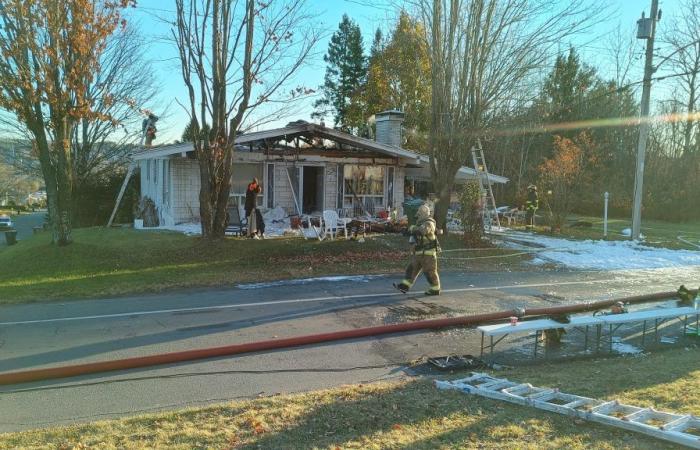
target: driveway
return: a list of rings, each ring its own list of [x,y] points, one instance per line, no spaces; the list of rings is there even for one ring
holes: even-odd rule
[[[42,225],[46,212],[45,210],[32,213],[23,213],[20,215],[16,215],[12,216],[12,220],[14,223],[14,227],[17,231],[17,239],[19,240],[29,238],[33,232],[33,227]],[[7,246],[4,233],[0,233],[0,251],[4,250]]]

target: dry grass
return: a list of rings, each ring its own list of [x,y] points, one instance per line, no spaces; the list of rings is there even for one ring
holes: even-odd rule
[[[74,231],[75,242],[67,247],[52,246],[47,232],[24,240],[0,253],[0,304],[43,300],[111,296],[165,291],[178,288],[230,286],[239,283],[322,276],[328,275],[401,273],[407,260],[408,239],[399,235],[372,235],[363,243],[342,240],[322,241],[293,238],[256,241],[238,238],[228,238],[214,244],[173,232],[140,232],[129,229],[88,228]],[[522,256],[503,259],[447,262],[443,267],[464,270],[501,270],[503,266],[521,260]],[[444,240],[445,249],[463,246],[457,238],[449,237]],[[512,250],[494,249],[489,254],[512,253]]]
[[[580,449],[662,449],[674,446],[633,433],[615,430],[586,422],[575,422],[566,417],[450,391],[437,391],[428,380],[409,381],[353,386],[305,394],[263,398],[211,407],[61,428],[0,435],[0,448],[157,448],[190,449],[194,448],[297,449],[437,449],[467,448]],[[545,386],[565,387],[568,392],[602,398],[616,398],[634,404],[700,415],[700,359],[694,349],[668,351],[637,358],[616,358],[548,364],[498,372],[498,376]]]

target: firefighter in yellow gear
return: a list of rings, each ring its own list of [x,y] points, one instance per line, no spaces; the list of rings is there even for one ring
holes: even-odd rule
[[[437,265],[437,254],[441,251],[437,237],[438,232],[435,221],[431,216],[431,212],[430,208],[427,204],[423,204],[418,209],[416,214],[417,224],[410,227],[411,241],[413,245],[411,256],[405,274],[405,278],[398,284],[393,285],[404,294],[413,286],[418,276],[423,272],[429,284],[429,289],[424,293],[427,295],[440,295],[441,288]]]

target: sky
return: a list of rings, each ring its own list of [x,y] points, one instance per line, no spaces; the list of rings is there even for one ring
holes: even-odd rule
[[[155,113],[164,116],[158,124],[159,131],[157,143],[168,143],[179,138],[189,119],[186,112],[178,103],[187,104],[186,92],[181,76],[175,45],[165,39],[170,33],[171,26],[167,22],[174,18],[174,2],[170,0],[139,0],[137,8],[129,11],[127,19],[138,28],[149,44],[148,55],[161,85],[160,97],[153,107]],[[307,0],[308,11],[316,17],[313,26],[324,33],[307,65],[298,71],[294,83],[317,89],[323,82],[325,67],[323,59],[332,32],[336,30],[343,14],[347,14],[360,26],[366,49],[370,46],[376,29],[381,28],[386,35],[391,29],[396,17],[395,0]],[[649,16],[650,0],[606,0],[607,8],[599,21],[590,32],[561,43],[561,51],[566,52],[569,46],[574,46],[581,55],[583,61],[597,68],[600,75],[607,79],[611,69],[607,60],[607,48],[612,37],[618,30],[625,35],[635,35],[636,23],[644,9]],[[635,42],[635,53],[637,57],[629,75],[631,81],[641,80],[643,73],[644,40]],[[313,99],[306,99],[299,106],[297,116],[267,124],[266,128],[285,125],[288,121],[299,119],[310,120]],[[672,20],[672,16],[677,13],[680,0],[659,0],[663,15],[660,25],[661,29]],[[653,97],[663,97],[670,88],[670,84],[660,81],[654,85]],[[663,56],[663,43],[659,43],[659,51]],[[663,74],[661,69],[656,75]]]

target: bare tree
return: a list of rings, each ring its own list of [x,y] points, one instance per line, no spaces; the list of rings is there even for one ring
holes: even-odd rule
[[[147,46],[135,27],[129,26],[118,30],[108,38],[104,52],[100,60],[101,69],[87,86],[87,96],[98,116],[95,120],[82,119],[76,124],[71,139],[71,146],[73,163],[73,191],[74,203],[73,212],[77,218],[80,208],[95,182],[114,174],[124,167],[127,155],[141,138],[141,122],[143,118],[142,109],[153,106],[158,93],[157,81],[153,69],[146,56]]]
[[[427,37],[431,59],[432,109],[429,142],[431,177],[439,198],[436,208],[436,219],[443,228],[456,172],[468,159],[470,147],[478,137],[487,135],[489,128],[501,111],[507,111],[515,94],[526,87],[530,75],[548,61],[552,52],[565,38],[589,28],[597,7],[581,0],[574,0],[563,5],[553,0],[415,0],[414,4],[427,27]]]
[[[199,163],[201,186],[199,198],[202,236],[209,239],[217,239],[224,236],[226,213],[230,192],[235,138],[248,114],[265,104],[286,104],[299,97],[282,93],[284,87],[290,83],[296,70],[302,66],[320,36],[311,23],[304,0],[281,1],[271,0],[264,2],[252,0],[176,0],[176,28],[171,31],[179,52],[183,78],[188,91],[189,105],[183,106],[189,114],[195,138],[193,144]],[[212,130],[207,134],[199,131],[207,128]]]
[[[71,219],[73,162],[70,141],[77,123],[84,118],[91,120],[101,118],[93,110],[86,88],[100,68],[99,60],[107,39],[120,24],[126,24],[121,17],[121,9],[134,4],[133,0],[106,1],[72,0],[37,0],[30,2],[18,0],[5,0],[0,3],[0,52],[4,56],[0,61],[0,107],[14,116],[31,134],[33,151],[39,161],[46,188],[54,243],[66,245],[73,241]]]
[[[678,15],[673,22],[673,26],[668,29],[665,37],[670,45],[670,54],[667,58],[677,76],[677,85],[684,98],[684,108],[687,113],[691,114],[698,111],[700,106],[700,0],[685,0]],[[688,120],[683,125],[683,155],[687,157],[694,153],[700,154],[700,122],[693,120]]]

